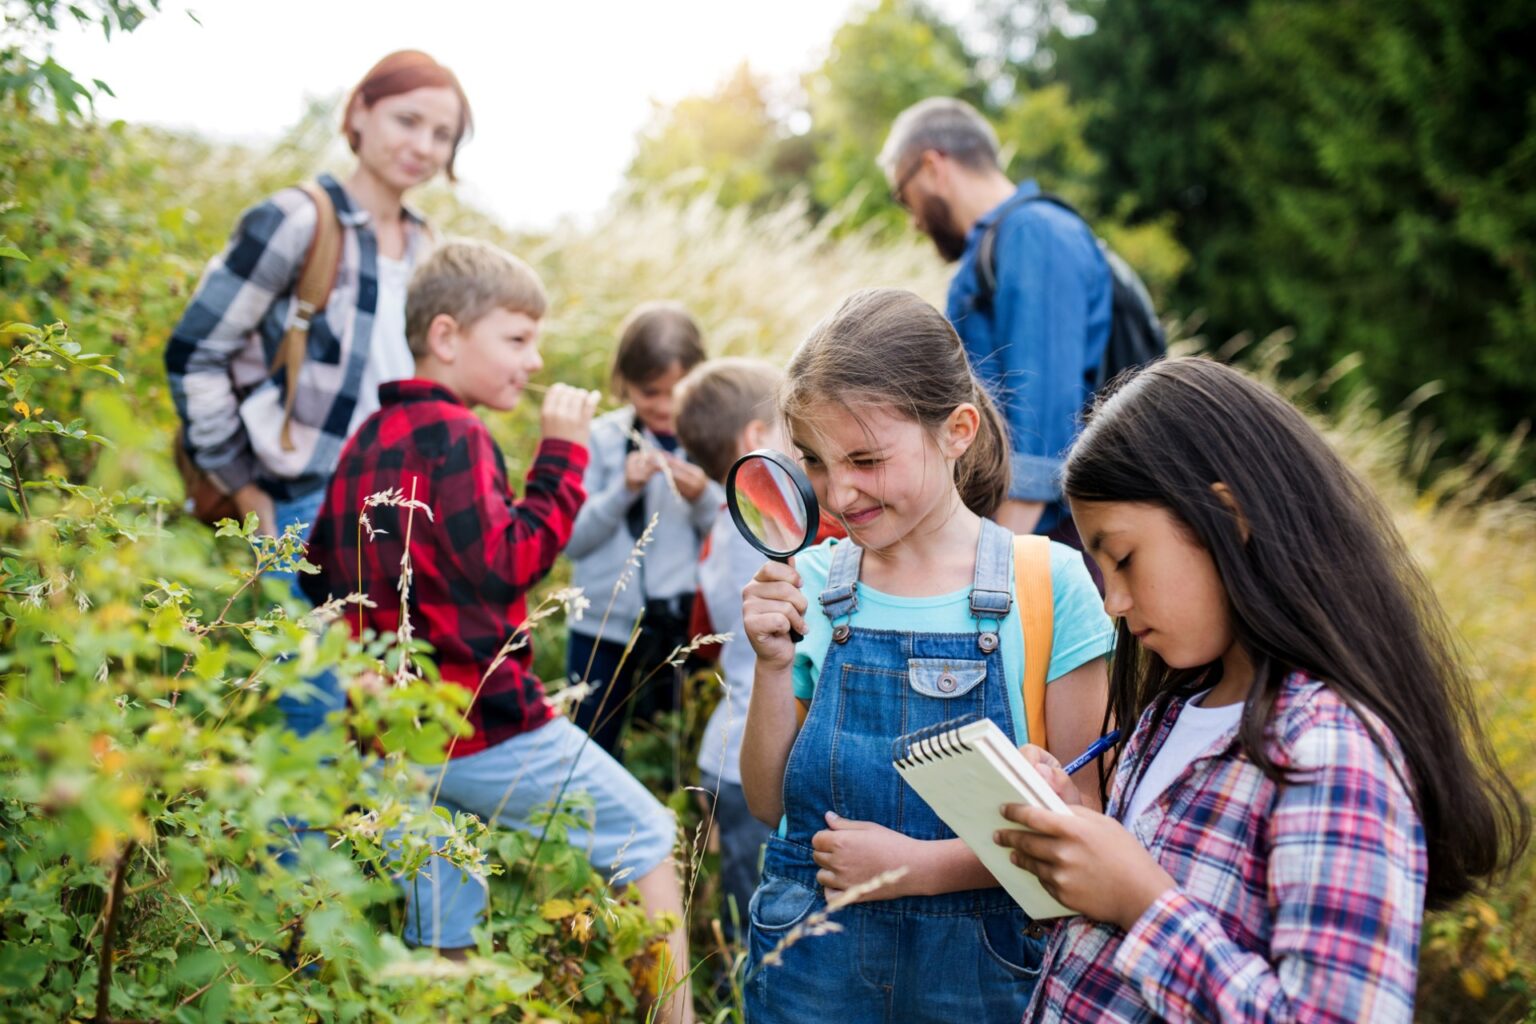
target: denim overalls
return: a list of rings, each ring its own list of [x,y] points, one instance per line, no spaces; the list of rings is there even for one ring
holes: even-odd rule
[[[955,838],[924,801],[902,781],[890,763],[893,740],[901,734],[973,712],[993,719],[1008,736],[1015,735],[996,629],[1010,608],[1011,533],[983,519],[970,602],[976,630],[966,633],[898,632],[857,627],[857,586],[862,550],[851,542],[835,545],[821,607],[835,628],[808,714],[793,746],[784,773],[785,834],[769,838],[762,880],[750,905],[749,971],[744,1002],[749,1024],[817,1021],[987,1024],[1020,1020],[1037,978],[1044,942],[1025,936],[1030,919],[1000,887],[854,904],[830,915],[836,932],[804,935],[780,950],[781,963],[764,966],[764,957],[808,918],[826,909],[810,844],[828,809],[847,819],[872,821],[921,840]]]

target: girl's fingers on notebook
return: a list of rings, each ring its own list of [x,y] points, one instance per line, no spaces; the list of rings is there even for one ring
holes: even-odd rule
[[[1033,831],[1048,835],[1059,835],[1070,818],[1060,813],[1022,803],[1008,803],[1001,806],[1001,813],[1004,818]],[[1013,834],[1013,830],[1007,830],[1004,834]]]
[[[1019,748],[1021,755],[1034,766],[1042,778],[1062,800],[1070,806],[1079,806],[1084,804],[1081,793],[1061,766],[1057,758],[1045,749],[1033,744],[1026,744]]]
[[[1018,748],[1023,757],[1037,768],[1060,767],[1060,763],[1054,755],[1044,748],[1028,742]]]
[[[1078,807],[1068,816],[1020,804],[1005,805],[1004,816],[1035,831],[1003,829],[994,834],[996,844],[1013,849],[1012,862],[1036,875],[1049,893],[1064,905],[1094,919],[1115,923],[1128,930],[1161,894],[1176,883],[1128,830],[1113,818]]]

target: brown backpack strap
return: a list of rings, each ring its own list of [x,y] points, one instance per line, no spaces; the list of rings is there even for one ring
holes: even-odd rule
[[[285,395],[281,442],[284,451],[294,451],[290,429],[299,378],[306,355],[308,334],[313,317],[324,309],[337,278],[342,246],[342,232],[333,202],[324,188],[315,182],[303,182],[299,186],[317,207],[316,229],[301,265],[285,330],[269,372],[275,374],[280,367],[285,369]]]

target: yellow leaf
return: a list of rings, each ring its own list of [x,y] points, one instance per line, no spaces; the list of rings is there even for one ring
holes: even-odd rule
[[[1473,998],[1479,1000],[1483,999],[1486,994],[1486,983],[1479,973],[1471,969],[1462,969],[1459,973],[1461,983],[1465,991]]]
[[[540,909],[540,914],[543,919],[550,921],[559,920],[573,915],[577,909],[574,903],[569,900],[556,898],[545,902]]]
[[[1499,922],[1498,914],[1491,905],[1484,902],[1479,902],[1476,907],[1476,913],[1484,925],[1491,929],[1496,927]]]
[[[110,860],[116,855],[118,847],[117,836],[114,830],[104,825],[97,825],[93,832],[89,851],[92,859],[104,862]]]

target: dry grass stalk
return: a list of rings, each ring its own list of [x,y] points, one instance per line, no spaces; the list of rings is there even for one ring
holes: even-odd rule
[[[628,437],[639,449],[652,457],[666,480],[669,490],[677,501],[687,504],[676,483],[675,477],[666,457],[666,453],[647,439],[641,432],[632,427],[628,431]]]
[[[393,679],[395,687],[405,687],[414,679],[418,678],[410,652],[410,646],[413,636],[409,611],[409,594],[413,573],[410,550],[410,545],[415,511],[420,507],[432,521],[432,513],[426,506],[415,499],[417,481],[412,478],[410,498],[400,504],[407,509],[406,527],[400,566],[400,581],[399,585],[400,609],[397,637],[399,660]]]

